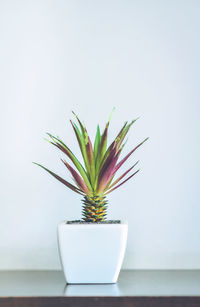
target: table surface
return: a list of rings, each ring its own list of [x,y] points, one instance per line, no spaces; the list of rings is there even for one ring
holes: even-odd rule
[[[90,297],[154,297],[200,297],[200,270],[122,270],[117,284],[111,284],[91,285],[87,284],[83,285],[66,285],[62,271],[0,271],[0,298],[7,297],[70,297],[81,297],[85,296]]]

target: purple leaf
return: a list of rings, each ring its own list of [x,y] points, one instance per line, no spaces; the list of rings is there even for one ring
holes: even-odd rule
[[[109,191],[104,194],[105,195],[106,195],[112,192],[116,189],[118,188],[130,179],[139,172],[139,169],[134,173],[121,183],[112,189],[111,190],[107,190]]]
[[[62,158],[61,160],[65,165],[71,173],[76,182],[79,187],[85,194],[90,195],[90,192],[88,188],[83,180],[77,172],[64,160]]]
[[[138,164],[139,160],[134,164],[134,165],[125,172],[117,179],[109,186],[107,186],[105,191],[113,187],[114,186],[123,178]]]
[[[100,173],[98,183],[98,189],[97,187],[98,192],[102,192],[104,190],[112,176],[113,176],[113,172],[115,169],[116,164],[118,159],[119,153],[118,153],[113,156],[115,157],[110,157],[109,162],[108,160],[104,168]]]
[[[130,153],[126,155],[116,166],[114,173],[116,173],[116,172],[123,164],[135,150],[141,146],[144,142],[148,140],[148,138],[145,139],[145,140],[138,145],[130,152],[128,152]]]
[[[116,143],[114,143],[113,146],[110,151],[106,159],[101,167],[99,174],[99,179],[101,179],[101,177],[102,177],[104,173],[107,169],[114,158],[116,154]]]
[[[35,164],[39,166],[45,170],[55,178],[69,188],[75,192],[79,194],[83,195],[82,191],[80,190],[76,187],[70,183],[54,173],[45,167],[37,163],[33,162]]]

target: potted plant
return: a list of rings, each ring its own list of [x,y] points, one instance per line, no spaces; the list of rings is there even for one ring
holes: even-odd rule
[[[75,184],[70,183],[42,165],[33,162],[41,167],[71,190],[81,195],[83,204],[82,213],[82,219],[74,221],[63,221],[58,226],[58,243],[61,262],[67,283],[116,283],[118,278],[124,256],[126,246],[128,227],[127,222],[118,220],[116,221],[106,219],[107,213],[107,195],[118,188],[138,173],[139,169],[133,170],[138,163],[138,161],[120,176],[115,180],[117,172],[125,162],[148,138],[147,138],[128,153],[124,158],[118,161],[125,144],[124,140],[130,128],[138,118],[129,123],[125,122],[123,126],[111,144],[107,147],[107,136],[111,115],[102,134],[98,124],[95,139],[93,146],[86,128],[74,112],[79,128],[75,122],[70,121],[79,145],[84,163],[84,167],[65,143],[60,138],[47,133],[49,142],[60,150],[73,163],[74,168],[63,158],[61,161],[71,174]],[[132,174],[127,176],[132,170]]]

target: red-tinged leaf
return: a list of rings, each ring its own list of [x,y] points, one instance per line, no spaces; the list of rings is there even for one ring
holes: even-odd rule
[[[79,124],[83,135],[84,135],[84,126],[74,111],[71,112],[75,115],[75,116]]]
[[[65,165],[68,169],[72,175],[74,179],[78,186],[85,194],[90,195],[91,193],[90,191],[83,180],[79,175],[65,160],[61,159],[61,160]]]
[[[110,183],[111,183],[115,173],[116,164],[118,160],[121,153],[123,147],[121,147],[118,151],[117,148],[117,143],[116,145],[115,141],[112,149],[102,167],[101,170],[99,177],[101,179],[103,173],[104,175],[104,172],[108,170],[109,165],[113,162],[114,157],[117,157],[115,165],[112,170],[111,168],[110,171],[110,177],[107,181],[107,185],[108,187]]]
[[[88,141],[86,145],[86,150],[89,163],[90,173],[90,178],[92,186],[94,186],[95,182],[95,159],[93,149],[93,148],[89,135],[88,137]]]
[[[112,159],[111,157],[107,164],[107,168],[106,166],[100,173],[98,181],[97,192],[100,193],[104,190],[112,176],[113,176],[113,172],[115,168],[118,158],[118,154],[116,154]]]
[[[121,145],[121,147],[118,151],[117,149],[117,145],[115,142],[116,154],[117,156],[118,154],[118,160],[119,158],[119,157],[123,148],[125,144],[124,143],[122,147]],[[114,177],[116,172],[114,168],[113,173],[107,184],[106,188],[109,187],[109,186],[111,183]]]
[[[120,134],[117,138],[118,148],[119,149],[122,143],[128,132],[130,128],[133,124],[134,123],[139,119],[139,117],[137,118],[131,122],[126,126],[124,128]]]
[[[116,136],[115,140],[118,138],[120,138],[124,131],[128,123],[128,122],[127,120],[124,124],[124,125],[121,129],[117,136]]]
[[[33,162],[35,164],[39,166],[45,170],[55,178],[69,188],[75,192],[81,195],[84,195],[81,190],[76,187],[56,174],[51,171],[45,167],[37,163]]]
[[[139,169],[134,173],[121,183],[113,188],[113,189],[107,191],[104,195],[106,195],[114,191],[114,190],[118,188],[130,179],[139,172]]]
[[[92,163],[93,159],[93,149],[91,141],[89,137],[89,134],[87,137],[86,150],[89,162]]]
[[[97,159],[96,167],[97,173],[98,173],[105,155],[106,153],[107,143],[107,139],[108,129],[113,112],[114,112],[115,108],[114,107],[110,115],[107,124],[106,122],[106,126],[103,133],[101,137],[101,142],[99,148],[98,161]]]
[[[107,123],[102,136],[101,137],[100,151],[99,155],[100,159],[100,163],[101,162],[104,156],[106,150],[107,144],[107,136],[109,124],[109,122]]]
[[[115,152],[116,150],[116,143],[114,140],[106,151],[106,153],[104,155],[103,160],[99,161],[98,160],[99,164],[98,172],[100,172],[100,171],[108,158],[111,153],[112,153],[115,147]]]
[[[79,132],[78,134],[78,127],[75,127],[75,125],[72,121],[71,119],[70,122],[72,126],[76,136],[77,140],[78,141],[81,152],[82,152],[82,147],[81,136]]]
[[[104,159],[102,163],[103,164],[109,153],[114,145],[115,144],[118,152],[119,149],[120,151],[120,145],[122,150],[122,148],[123,148],[125,144],[124,144],[121,146],[122,143],[130,128],[135,121],[139,119],[139,117],[134,120],[128,125],[127,126],[128,122],[129,121],[126,121],[121,129],[117,135],[115,139],[108,148],[104,156]]]
[[[122,137],[122,136],[127,128],[128,121],[127,123],[127,120],[124,124],[124,125],[116,137],[114,141],[114,142],[119,143]]]
[[[55,143],[51,143],[58,148],[70,158],[70,159],[76,167],[83,178],[85,182],[89,189],[89,190],[93,190],[92,189],[89,179],[85,170],[82,165],[76,157],[72,152],[60,139],[55,137],[48,133],[47,133],[54,142]]]
[[[134,151],[135,153],[135,150],[139,148],[144,142],[148,140],[148,138],[145,139],[145,140],[138,145],[130,152],[129,151],[129,155],[128,153],[116,166],[114,174],[115,172],[116,174],[116,172],[123,164],[130,156]]]
[[[125,172],[117,179],[110,185],[108,185],[104,191],[108,191],[107,190],[112,188],[114,186],[123,178],[138,164],[139,160],[134,164],[134,165]]]
[[[116,143],[114,143],[114,144],[106,159],[105,160],[100,169],[98,178],[101,179],[105,172],[108,168],[112,162],[114,158],[117,154],[118,157],[116,150]]]
[[[107,158],[110,152],[112,151],[113,147],[117,147],[115,148],[119,150],[119,147],[121,146],[117,146],[118,142],[119,142],[124,131],[128,123],[127,120],[124,124],[124,125],[118,134],[115,139],[111,144],[106,151],[106,152],[102,161],[101,160],[101,165],[99,166],[102,166],[105,162],[105,161]]]
[[[75,112],[72,111],[72,112],[75,116],[78,122],[81,129],[82,135],[84,142],[85,146],[87,144],[88,140],[88,135],[86,130],[84,126],[78,117],[75,113]]]
[[[79,124],[81,129],[82,135],[85,145],[89,144],[88,143],[89,136],[88,135],[87,131],[85,127],[80,120],[76,114],[72,111],[72,112],[75,116]]]

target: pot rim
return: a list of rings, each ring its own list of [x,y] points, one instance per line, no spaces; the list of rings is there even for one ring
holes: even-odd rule
[[[74,227],[95,227],[93,226],[98,227],[118,227],[126,225],[128,226],[128,221],[124,220],[120,220],[120,223],[77,223],[79,222],[75,223],[71,223],[67,224],[67,220],[64,220],[58,223],[60,224],[58,224],[59,226],[63,225],[61,226]]]

